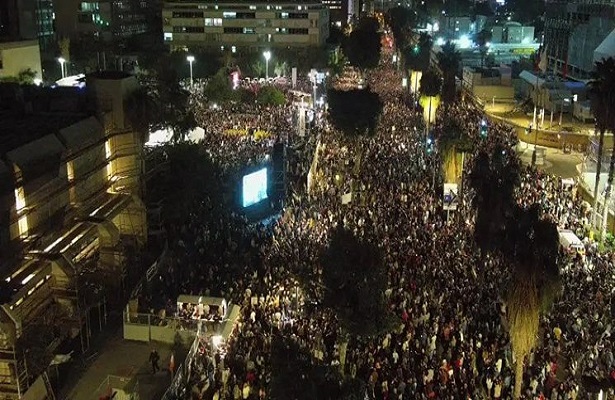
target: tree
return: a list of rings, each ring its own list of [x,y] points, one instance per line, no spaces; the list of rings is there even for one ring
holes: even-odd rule
[[[366,336],[375,336],[389,328],[391,321],[384,293],[387,287],[387,273],[384,265],[382,252],[375,244],[358,238],[349,230],[340,225],[332,231],[328,247],[324,251],[321,257],[321,263],[323,270],[322,277],[324,288],[323,305],[333,310],[345,331],[351,335]]]
[[[559,237],[556,224],[541,217],[540,207],[537,203],[529,207],[516,204],[515,191],[520,182],[519,171],[520,162],[517,156],[499,145],[490,153],[484,150],[476,156],[470,178],[470,183],[476,193],[472,204],[476,210],[475,239],[480,249],[502,259],[504,265],[511,267],[509,282],[505,290],[509,333],[515,360],[515,398],[519,398],[522,390],[524,363],[536,343],[539,325],[540,312],[547,310],[559,286],[559,258],[560,252]]]
[[[613,74],[615,73],[615,59],[609,58],[596,62],[595,69],[592,74],[592,79],[589,84],[590,88],[590,94],[591,106],[596,122],[599,134],[599,142],[596,166],[596,176],[594,188],[594,211],[598,213],[599,186],[602,167],[602,161],[604,145],[604,137],[606,130],[615,130],[615,113],[611,110],[615,101],[615,79]],[[612,182],[611,172],[609,169],[609,178]]]
[[[442,46],[441,51],[437,56],[439,67],[443,75],[443,80],[442,95],[444,102],[449,103],[455,101],[456,95],[456,86],[455,77],[459,68],[461,57],[455,46],[452,42],[448,41]]]
[[[127,96],[125,103],[126,115],[129,123],[133,130],[141,135],[141,143],[145,143],[149,137],[149,133],[155,125],[159,123],[159,116],[158,105],[155,100],[146,87],[142,86]]]
[[[484,67],[485,63],[485,58],[487,54],[488,48],[488,44],[491,40],[492,36],[491,32],[485,29],[484,29],[476,34],[475,40],[479,47],[480,52],[481,56],[481,67]]]
[[[281,336],[275,336],[272,341],[271,348],[271,378],[270,391],[271,399],[276,400],[317,400],[318,389],[317,384],[314,378],[314,369],[311,360],[310,354],[291,339]]]
[[[0,82],[12,83],[16,83],[20,85],[33,85],[36,77],[36,72],[29,68],[23,69],[18,72],[17,76],[12,76],[0,78]]]
[[[514,194],[520,184],[520,173],[521,165],[518,157],[507,153],[504,146],[500,145],[495,147],[490,151],[483,149],[476,154],[469,176],[469,185],[474,191],[474,196],[472,200],[472,206],[476,211],[474,236],[477,244],[484,253],[493,252],[499,249],[504,239],[506,223],[514,211],[516,205]]]
[[[540,313],[547,310],[550,306],[545,300],[555,298],[553,291],[559,291],[559,256],[560,252],[559,237],[556,224],[540,217],[540,205],[535,204],[527,209],[517,205],[512,219],[508,219],[505,239],[502,243],[504,256],[513,267],[513,275],[510,282],[506,302],[508,314],[509,333],[513,352],[515,359],[515,380],[514,395],[516,399],[520,398],[522,390],[524,362],[536,344],[539,329]]]
[[[261,105],[269,106],[276,105],[283,105],[286,103],[286,99],[283,93],[278,89],[272,86],[263,86],[259,91],[257,95],[256,101]]]
[[[265,65],[262,61],[258,60],[256,60],[251,64],[251,68],[253,76],[255,77],[259,77],[264,75],[266,71],[265,70]]]
[[[226,69],[231,68],[236,61],[234,54],[229,48],[225,48],[222,52],[222,53],[220,57],[220,63],[221,63],[223,67],[228,68]]]
[[[464,153],[471,152],[473,148],[472,143],[465,131],[457,119],[444,119],[442,127],[437,138],[437,141],[443,164],[444,176],[444,182],[451,183],[456,183],[462,177],[464,158]]]
[[[401,49],[405,47],[407,40],[406,35],[411,26],[415,23],[415,15],[413,11],[408,8],[401,6],[397,6],[388,10],[387,16],[397,47]]]
[[[212,204],[222,207],[224,205],[223,196],[224,190],[220,181],[222,174],[219,168],[212,161],[206,152],[199,145],[189,142],[182,142],[163,147],[159,151],[164,152],[169,166],[168,171],[157,179],[148,184],[148,193],[157,194],[160,198],[164,199],[162,213],[165,221],[173,222],[183,220],[205,196],[212,198]]]
[[[231,81],[229,77],[228,70],[225,68],[221,68],[214,76],[209,79],[204,89],[204,94],[208,101],[216,103],[225,103],[237,100],[237,93],[233,90]]]
[[[273,335],[271,350],[271,376],[270,391],[272,399],[295,400],[363,400],[365,393],[365,383],[358,379],[343,378],[336,367],[323,364],[316,360],[312,359],[309,351],[301,346],[291,338],[280,335]]]
[[[156,129],[170,129],[173,133],[173,140],[177,142],[183,140],[188,133],[196,127],[196,120],[193,112],[189,105],[189,92],[180,85],[180,79],[178,75],[177,70],[172,67],[171,58],[167,56],[160,59],[156,69],[153,73],[153,79],[150,80],[148,89],[155,100],[159,111],[159,116]]]
[[[375,68],[378,64],[380,60],[381,45],[380,34],[378,31],[378,22],[375,18],[367,17],[360,20],[357,28],[352,31],[348,37],[344,40],[343,47],[344,52],[350,63],[352,65],[360,69]]]
[[[420,90],[422,95],[429,97],[437,96],[440,92],[442,84],[442,81],[439,75],[433,70],[428,70],[422,75],[420,83],[421,88]]]
[[[328,92],[329,114],[329,119],[335,128],[351,136],[362,134],[366,132],[370,134],[375,133],[377,120],[382,110],[383,105],[378,95],[368,89],[358,89],[346,91],[341,90],[329,89]]]
[[[434,70],[427,70],[422,75],[420,83],[420,88],[421,96],[420,103],[423,108],[424,120],[426,121],[428,129],[430,128],[430,124],[435,121],[435,113],[439,103],[439,95],[442,83],[440,76]]]

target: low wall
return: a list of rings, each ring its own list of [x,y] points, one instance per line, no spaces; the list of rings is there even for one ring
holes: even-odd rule
[[[562,148],[564,144],[573,146],[576,151],[584,152],[589,143],[590,136],[585,134],[573,133],[568,132],[562,133],[556,131],[538,130],[533,129],[531,133],[526,132],[527,127],[512,123],[504,118],[490,114],[486,114],[488,119],[509,125],[514,129],[519,140],[533,145],[535,140],[538,146],[557,148]]]

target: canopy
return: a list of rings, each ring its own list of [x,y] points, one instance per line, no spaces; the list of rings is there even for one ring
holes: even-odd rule
[[[220,307],[222,306],[226,306],[226,300],[223,298],[212,297],[193,295],[179,295],[177,301],[178,304],[201,304]]]

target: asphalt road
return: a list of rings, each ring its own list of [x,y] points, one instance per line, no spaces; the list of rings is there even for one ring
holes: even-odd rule
[[[577,177],[579,173],[578,165],[582,164],[584,156],[582,153],[572,152],[569,154],[564,154],[562,150],[553,148],[546,148],[546,155],[544,164],[537,167],[549,173],[557,175],[563,178],[570,178]],[[518,148],[518,152],[522,161],[526,164],[531,164],[533,145],[521,142]]]

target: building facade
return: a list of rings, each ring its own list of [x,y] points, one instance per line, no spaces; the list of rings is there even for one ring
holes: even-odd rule
[[[39,42],[35,40],[28,41],[8,42],[0,42],[0,78],[17,77],[21,71],[29,69],[35,73],[36,78],[42,79],[41,55],[40,52]]]
[[[592,22],[599,22],[598,17],[607,23],[615,19],[615,0],[582,0],[566,1],[554,0],[547,3],[546,10],[544,43],[546,47],[550,72],[554,70],[556,74],[569,76],[578,79],[589,79],[593,64],[589,70],[588,62],[589,58],[588,54],[593,52],[601,43],[610,31],[601,38],[597,39],[598,31],[608,30],[603,22],[600,27],[595,29],[591,26]],[[585,50],[579,47],[587,48],[594,47],[590,50]],[[583,54],[575,53],[579,51]]]
[[[56,28],[58,35],[62,37],[73,37],[83,34],[92,34],[107,39],[127,37],[147,32],[148,28],[146,15],[150,4],[147,0],[139,1],[105,0],[91,1],[86,2],[78,0],[63,0],[55,2]]]
[[[54,10],[52,0],[0,0],[0,39],[11,41],[37,39],[42,50],[46,50],[51,45],[55,39],[54,22]]]
[[[0,399],[20,399],[29,391],[41,391],[41,374],[51,359],[32,360],[30,354],[42,349],[49,358],[64,340],[80,339],[82,350],[87,350],[94,321],[97,327],[103,316],[101,309],[105,302],[105,286],[120,286],[129,264],[127,260],[128,249],[143,246],[147,237],[145,208],[140,199],[142,170],[142,145],[140,137],[126,122],[123,99],[138,86],[135,78],[120,74],[101,73],[88,77],[88,89],[65,88],[47,89],[34,87],[0,90],[0,146],[2,150],[0,166],[0,379]]]
[[[171,1],[163,3],[163,29],[164,41],[173,50],[187,50],[193,47],[216,47],[227,46],[231,47],[257,49],[276,47],[314,47],[323,45],[329,34],[329,9],[321,3],[269,2],[198,2]]]

